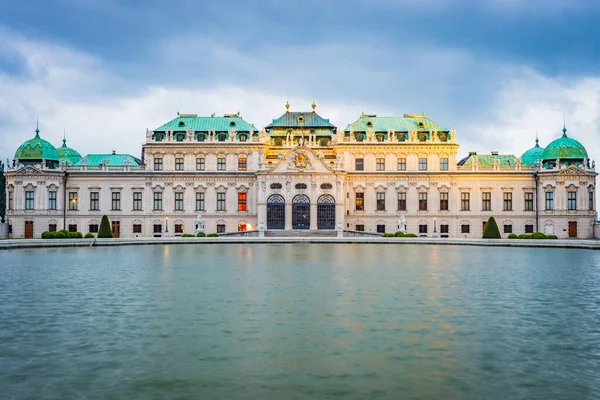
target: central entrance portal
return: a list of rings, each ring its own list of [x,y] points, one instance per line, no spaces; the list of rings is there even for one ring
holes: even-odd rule
[[[318,229],[335,229],[335,199],[329,194],[320,196],[318,200],[317,217],[317,224]]]
[[[310,202],[309,198],[305,195],[301,194],[294,197],[292,201],[292,229],[310,229]]]

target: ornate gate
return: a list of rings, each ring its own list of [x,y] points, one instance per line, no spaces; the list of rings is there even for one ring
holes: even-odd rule
[[[285,200],[281,195],[275,194],[270,196],[267,200],[267,229],[284,229],[285,223]]]
[[[305,195],[301,194],[294,197],[292,201],[292,229],[310,229],[310,202],[309,198]]]
[[[335,229],[335,200],[333,196],[327,194],[319,197],[318,201],[317,216],[317,221],[318,229]]]

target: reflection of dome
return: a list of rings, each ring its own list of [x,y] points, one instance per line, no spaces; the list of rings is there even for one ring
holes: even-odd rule
[[[548,162],[555,162],[558,158],[562,164],[573,164],[583,162],[583,159],[587,159],[588,155],[586,149],[581,143],[574,139],[570,138],[566,135],[567,129],[563,127],[563,135],[559,138],[551,142],[544,150],[542,156],[544,164]]]
[[[16,151],[14,158],[23,164],[40,164],[44,159],[47,166],[53,168],[59,163],[59,156],[57,150],[52,144],[45,140],[40,138],[39,133],[39,129],[36,128],[36,133],[35,137],[23,143]]]
[[[66,146],[66,140],[67,139],[63,138],[63,144],[61,147],[57,148],[57,152],[59,156],[60,160],[64,160],[69,162],[70,164],[74,164],[78,162],[81,158],[81,155],[75,150]]]
[[[536,137],[536,143],[534,147],[527,150],[521,157],[522,165],[533,166],[537,164],[535,163],[542,160],[542,153],[544,152],[544,148],[540,147],[538,143],[539,139]]]

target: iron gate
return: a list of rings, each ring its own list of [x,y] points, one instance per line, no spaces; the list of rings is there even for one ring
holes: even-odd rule
[[[317,213],[317,221],[318,229],[335,229],[335,199],[329,194],[320,196],[318,200]]]
[[[310,202],[309,198],[305,195],[301,194],[294,197],[292,201],[292,229],[310,229]]]

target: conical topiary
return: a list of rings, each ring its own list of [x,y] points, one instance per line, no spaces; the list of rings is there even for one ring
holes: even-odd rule
[[[483,233],[483,238],[499,239],[501,236],[498,227],[494,218],[495,217],[490,217],[487,222]]]
[[[100,225],[97,237],[100,238],[113,238],[109,220],[107,216],[108,215],[103,215]]]

